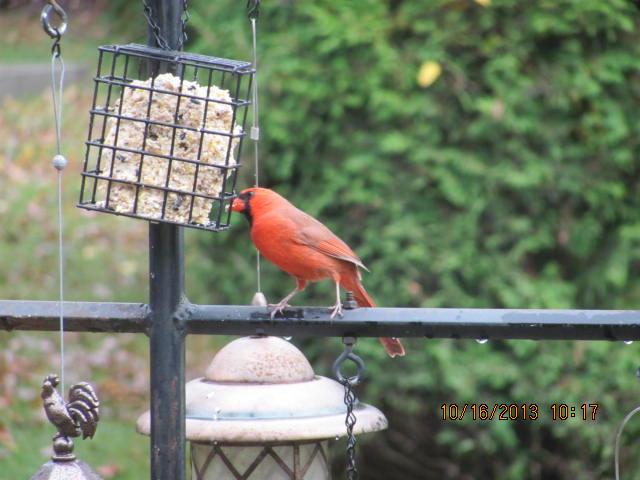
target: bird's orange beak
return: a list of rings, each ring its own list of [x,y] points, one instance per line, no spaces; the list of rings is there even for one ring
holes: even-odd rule
[[[233,201],[230,207],[230,210],[237,212],[241,212],[245,209],[245,205],[244,200],[240,199],[241,198],[236,197]]]

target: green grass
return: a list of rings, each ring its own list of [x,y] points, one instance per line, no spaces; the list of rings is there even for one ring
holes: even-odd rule
[[[78,458],[87,463],[104,478],[115,478],[125,480],[149,478],[149,465],[147,461],[149,453],[149,445],[148,438],[137,433],[132,423],[123,419],[108,418],[101,419],[95,439],[81,440],[76,438],[74,452]],[[37,472],[38,468],[49,460],[52,453],[51,439],[56,430],[48,422],[35,419],[21,420],[15,417],[22,416],[28,418],[33,416],[34,410],[30,405],[12,409],[12,419],[6,425],[12,436],[12,443],[0,451],[0,480],[12,480],[16,478],[28,478]]]

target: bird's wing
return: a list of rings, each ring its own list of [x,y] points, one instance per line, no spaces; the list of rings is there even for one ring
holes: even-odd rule
[[[351,249],[338,238],[333,239],[329,239],[319,242],[315,245],[308,245],[312,248],[332,257],[352,263],[361,268],[367,271],[369,271],[357,255],[355,255]]]
[[[332,257],[352,263],[368,272],[368,270],[359,257],[351,250],[349,246],[332,232],[323,224],[314,218],[300,211],[305,216],[296,219],[299,228],[298,233],[298,238],[300,242],[315,250]]]

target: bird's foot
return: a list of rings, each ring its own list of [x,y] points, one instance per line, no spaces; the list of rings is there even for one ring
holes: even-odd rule
[[[268,304],[268,307],[274,307],[274,309],[271,313],[270,316],[272,320],[273,320],[278,313],[282,313],[286,308],[291,306],[285,301],[274,304]]]
[[[342,305],[340,301],[334,306],[328,308],[333,311],[332,312],[330,316],[330,320],[334,319],[336,315],[343,317]]]

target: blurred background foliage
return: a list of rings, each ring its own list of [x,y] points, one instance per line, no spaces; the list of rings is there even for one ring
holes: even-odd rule
[[[640,125],[637,114],[640,97],[640,12],[630,1],[403,0],[263,1],[259,23],[261,181],[328,225],[352,246],[372,271],[363,278],[368,290],[381,306],[432,307],[636,309],[640,298]],[[375,339],[360,339],[356,350],[367,361],[368,377],[359,391],[362,400],[381,407],[390,420],[390,429],[360,442],[360,466],[362,479],[598,479],[613,476],[613,442],[619,421],[637,402],[637,344],[582,342],[408,340],[406,358],[388,360]],[[34,113],[47,107],[47,95],[37,99],[4,101],[1,117],[3,167],[14,175],[0,175],[0,212],[5,222],[0,245],[0,293],[3,298],[55,298],[55,233],[52,189],[55,180],[46,161],[53,151],[51,117]],[[82,150],[88,94],[80,87],[66,91],[66,141],[78,156],[68,178],[68,297],[78,300],[146,301],[146,229],[137,222],[74,210]],[[254,252],[244,220],[237,217],[233,231],[219,234],[187,231],[188,291],[191,301],[210,304],[248,303],[256,288]],[[242,2],[190,0],[189,51],[232,58],[250,59],[250,31]],[[144,341],[120,335],[115,340],[80,335],[72,337],[90,345],[86,358],[102,358],[104,363],[85,367],[87,380],[98,369],[101,387],[121,401],[117,410],[126,421],[145,408],[145,368],[118,369],[129,361],[95,352],[124,351],[145,363]],[[107,27],[79,33],[85,42],[145,41],[141,2],[92,2],[99,14],[88,23]],[[537,421],[443,421],[442,403],[535,403],[540,407]],[[25,354],[35,355],[28,336],[2,333],[5,409],[23,406],[6,379],[19,380],[14,363]],[[339,340],[296,340],[319,374],[330,375],[330,364],[341,349]],[[223,338],[189,338],[189,371],[198,376]],[[552,420],[550,404],[598,403],[597,420]],[[272,302],[291,290],[294,281],[263,261],[262,288]],[[638,472],[640,462],[633,452],[640,421],[631,421],[623,437],[622,473]],[[333,297],[329,281],[297,296],[297,304],[328,305]],[[113,458],[111,476],[135,478],[145,471]],[[246,147],[239,189],[253,184],[252,160]],[[14,448],[4,455],[11,462],[20,450],[13,434]],[[92,65],[93,59],[79,48],[78,57]],[[343,476],[341,458],[336,459],[336,478]],[[31,389],[43,376],[36,372]]]

